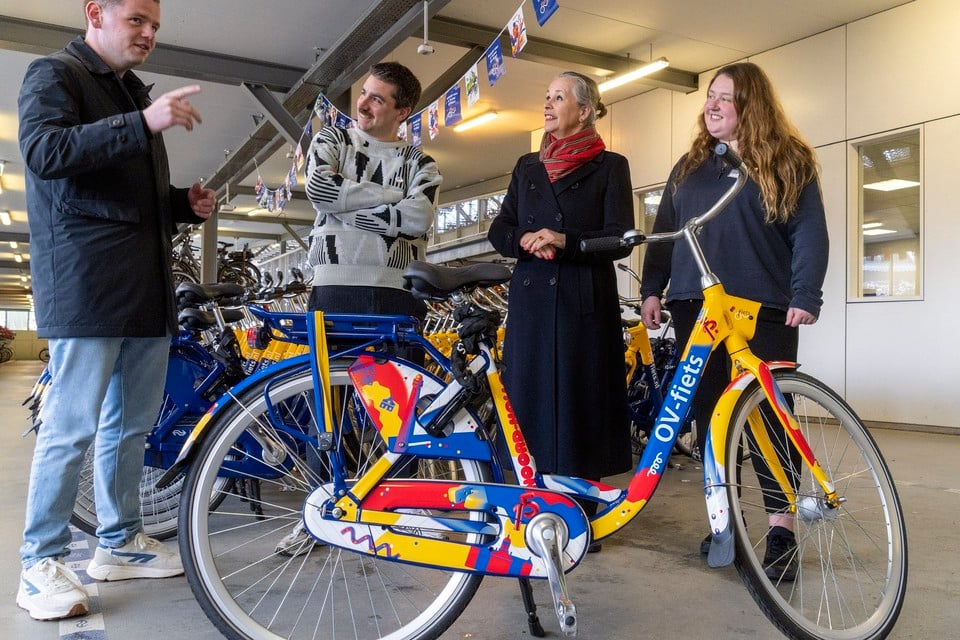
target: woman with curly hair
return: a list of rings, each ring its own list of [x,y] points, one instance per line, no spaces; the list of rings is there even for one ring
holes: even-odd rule
[[[828,238],[815,154],[786,117],[768,77],[757,65],[745,62],[724,66],[712,78],[699,124],[699,132],[691,147],[673,168],[660,203],[653,233],[676,231],[692,218],[704,213],[732,183],[738,173],[729,164],[713,155],[715,144],[725,142],[738,152],[750,173],[750,180],[717,220],[703,227],[699,236],[706,258],[729,294],[761,302],[756,331],[749,347],[764,360],[797,360],[799,325],[816,323],[822,304],[822,288],[827,266]],[[643,269],[641,316],[648,329],[660,326],[661,297],[669,282],[666,298],[680,340],[690,335],[703,302],[699,272],[686,246],[653,243],[646,252]],[[796,572],[794,522],[782,493],[764,470],[756,469],[764,491],[770,527],[764,566],[772,580],[793,580]],[[729,380],[730,361],[722,344],[706,368],[694,401],[699,451],[703,451],[712,410]],[[708,537],[700,551],[710,549]],[[799,469],[799,460],[794,460],[793,468]]]

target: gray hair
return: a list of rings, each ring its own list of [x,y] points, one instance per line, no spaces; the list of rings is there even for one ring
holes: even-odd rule
[[[596,81],[589,77],[574,71],[563,71],[557,77],[566,78],[573,80],[573,94],[579,106],[589,109],[585,126],[593,126],[596,120],[606,115],[607,109],[600,99],[599,89]]]

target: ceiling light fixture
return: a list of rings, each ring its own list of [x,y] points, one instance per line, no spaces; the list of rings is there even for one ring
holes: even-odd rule
[[[9,210],[0,210],[0,224],[6,226],[10,226],[12,221],[11,220],[11,216]]]
[[[898,232],[892,229],[878,228],[873,228],[871,229],[867,229],[862,232],[864,236],[875,236],[893,234]]]
[[[4,194],[3,182],[2,180],[5,168],[6,160],[0,159],[0,195]]]
[[[919,186],[921,184],[916,181],[897,179],[889,179],[863,185],[863,189],[868,189],[887,192],[892,191]]]
[[[9,241],[9,245],[11,249],[15,249],[18,248],[18,242],[16,241]]]
[[[489,122],[498,117],[498,112],[494,111],[487,111],[469,119],[462,121],[453,127],[453,131],[458,132],[466,131]]]
[[[669,61],[664,57],[660,57],[633,70],[611,79],[604,82],[599,85],[599,92],[603,93],[661,70],[669,66]]]
[[[14,255],[14,261],[18,263],[22,263],[23,261],[23,257],[21,253],[18,253]]]

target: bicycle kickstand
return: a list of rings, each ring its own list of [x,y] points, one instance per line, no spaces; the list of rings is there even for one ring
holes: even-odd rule
[[[530,580],[526,578],[520,578],[519,581],[521,594],[525,610],[527,614],[527,620],[530,633],[532,637],[545,637],[545,632],[540,622],[536,612],[536,605],[533,595]]]
[[[576,607],[568,596],[563,569],[561,551],[568,541],[568,531],[562,519],[551,513],[542,513],[532,519],[526,528],[526,544],[541,560],[546,570],[555,609],[562,633],[567,636],[576,636],[577,630]]]

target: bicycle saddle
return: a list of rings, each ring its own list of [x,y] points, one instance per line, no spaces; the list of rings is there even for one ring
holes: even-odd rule
[[[238,284],[232,283],[202,284],[183,282],[178,285],[176,291],[176,299],[180,308],[188,306],[225,298],[231,298],[243,294],[244,288]]]
[[[446,267],[413,260],[403,272],[404,288],[411,291],[415,297],[422,299],[444,299],[457,290],[466,288],[485,287],[507,282],[513,273],[506,265],[491,263],[481,263],[460,267]]]
[[[196,330],[203,330],[217,325],[217,320],[214,312],[193,308],[185,308],[180,311],[178,315],[178,324],[186,328]],[[220,312],[225,323],[237,322],[243,319],[244,315],[242,309],[224,309]]]

